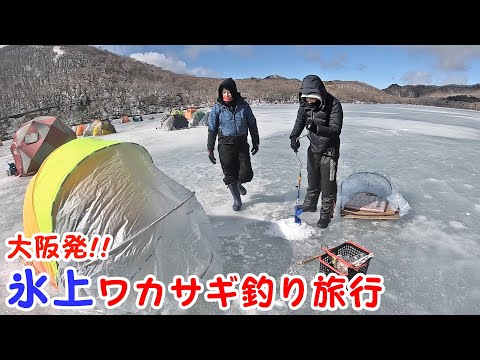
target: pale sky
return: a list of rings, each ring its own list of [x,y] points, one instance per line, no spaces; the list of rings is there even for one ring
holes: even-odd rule
[[[480,45],[233,45],[94,45],[116,53],[131,57],[178,73],[221,78],[231,77],[237,79],[253,77],[262,78],[271,75],[279,75],[284,77],[301,79],[308,74],[317,74],[324,80],[341,80],[360,81],[381,89],[395,83],[399,85],[443,85],[447,84],[470,85],[480,83]]]
[[[252,77],[263,78],[270,75],[278,75],[288,78],[300,79],[309,74],[318,74],[324,81],[338,80],[363,82],[382,90],[393,84],[404,85],[444,85],[448,84],[473,85],[480,83],[480,45],[93,45],[117,54],[127,56],[181,74],[188,74],[201,77],[208,77],[241,79]]]

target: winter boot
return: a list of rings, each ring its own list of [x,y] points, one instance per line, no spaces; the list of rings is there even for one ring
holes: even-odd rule
[[[320,218],[317,224],[317,227],[322,228],[327,228],[330,222],[334,215],[334,211],[336,202],[336,193],[326,196],[322,196],[322,202],[320,212]]]
[[[228,186],[232,194],[234,201],[232,208],[234,211],[238,211],[241,209],[242,203],[240,193],[239,183],[238,181],[234,183],[229,185]]]
[[[243,185],[239,182],[239,186],[240,194],[243,195],[241,196],[246,195],[247,191]]]
[[[329,216],[328,218],[320,218],[318,222],[317,223],[317,227],[322,228],[327,228],[331,220]]]
[[[317,227],[322,228],[327,228],[333,217],[333,211],[329,214],[322,213],[322,211],[320,211],[320,218],[318,222],[317,223]]]

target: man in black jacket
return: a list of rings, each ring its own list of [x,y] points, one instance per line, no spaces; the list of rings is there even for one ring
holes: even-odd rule
[[[300,105],[294,127],[290,135],[292,149],[297,152],[300,145],[298,138],[306,126],[310,143],[307,152],[308,187],[303,204],[298,206],[305,212],[316,212],[318,200],[321,192],[321,199],[320,218],[317,224],[318,228],[326,228],[329,224],[333,215],[337,197],[337,182],[336,177],[340,146],[340,136],[343,123],[343,110],[340,101],[326,90],[325,85],[317,75],[307,75],[302,82],[299,94]]]

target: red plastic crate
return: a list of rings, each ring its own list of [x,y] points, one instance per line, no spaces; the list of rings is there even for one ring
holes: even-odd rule
[[[327,275],[333,272],[339,275],[347,276],[350,281],[357,273],[367,274],[370,261],[373,256],[373,253],[365,248],[349,240],[331,249],[322,249],[326,253],[319,257],[319,272]],[[356,261],[363,259],[364,262],[356,263]]]

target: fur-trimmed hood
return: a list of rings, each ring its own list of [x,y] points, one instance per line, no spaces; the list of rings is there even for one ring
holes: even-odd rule
[[[300,89],[299,95],[298,95],[300,103],[306,102],[305,98],[301,96],[303,95],[314,94],[320,96],[322,103],[325,103],[327,92],[326,88],[322,80],[316,75],[307,75],[303,80]]]

